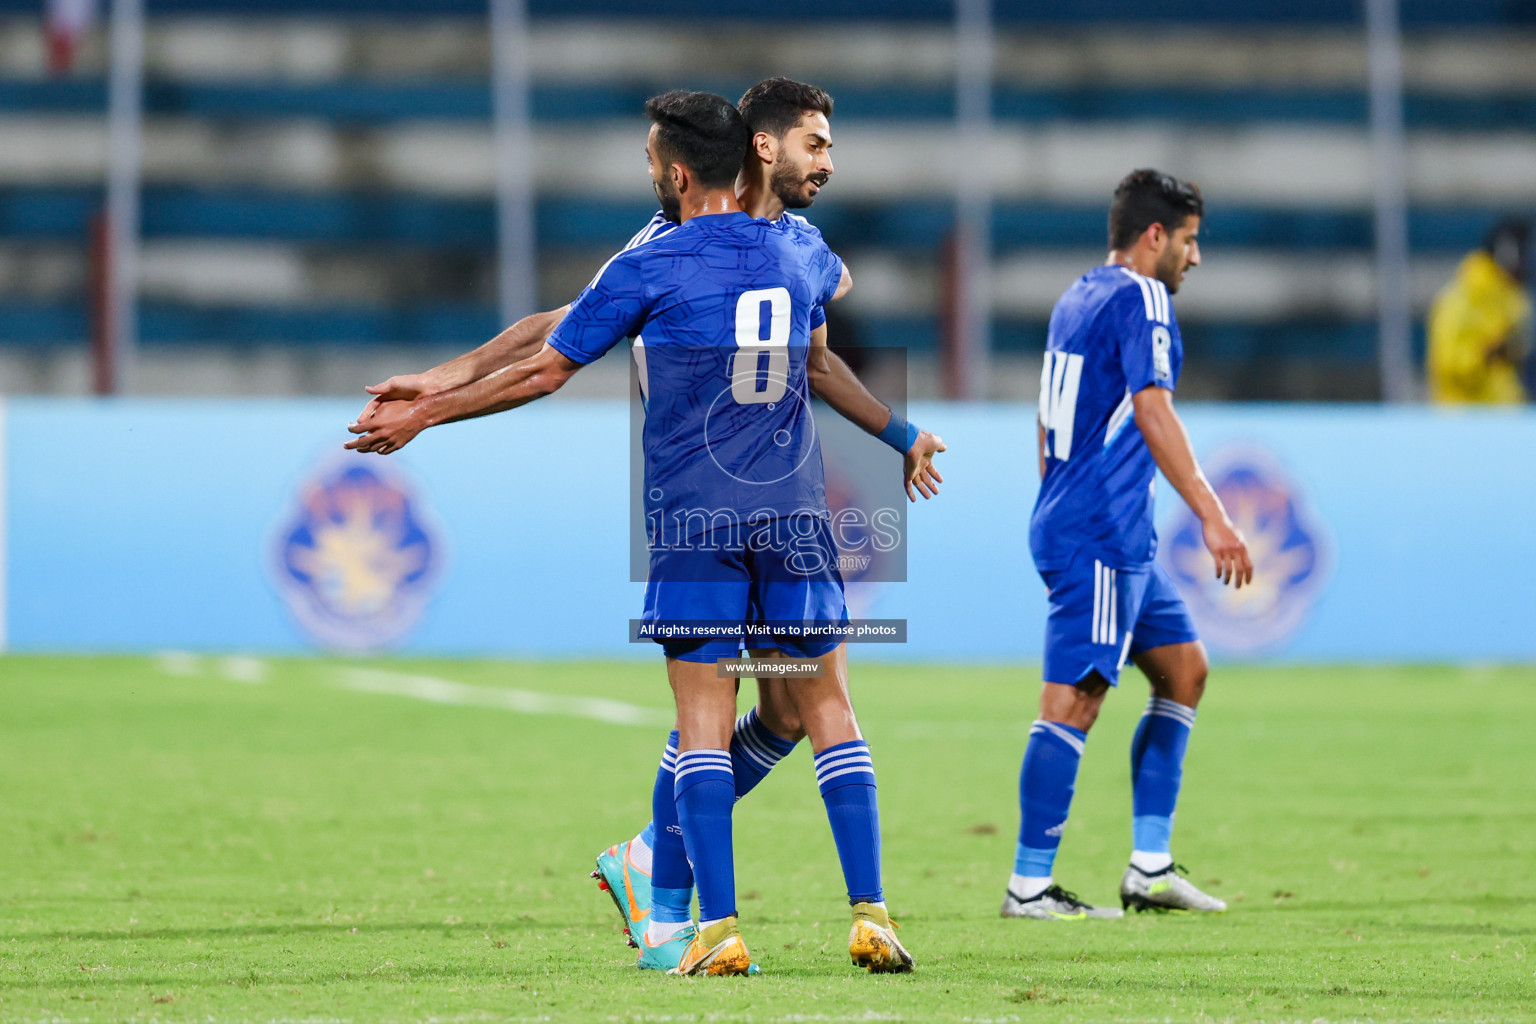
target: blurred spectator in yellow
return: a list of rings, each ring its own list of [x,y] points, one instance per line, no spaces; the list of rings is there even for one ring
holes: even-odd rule
[[[1438,293],[1430,310],[1428,326],[1428,368],[1431,399],[1438,403],[1518,403],[1527,398],[1520,371],[1529,353],[1532,305],[1523,287],[1530,269],[1531,229],[1526,221],[1506,219],[1493,228],[1483,246],[1465,257],[1451,282]]]

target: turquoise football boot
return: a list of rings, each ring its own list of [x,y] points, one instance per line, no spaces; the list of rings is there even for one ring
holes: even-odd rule
[[[671,973],[678,969],[682,960],[698,934],[696,927],[691,927],[678,935],[657,945],[651,945],[642,932],[638,945],[640,950],[637,965],[640,970],[656,970]],[[762,974],[760,966],[754,962],[749,962],[745,973],[750,976]]]
[[[676,969],[698,933],[696,927],[690,927],[681,933],[656,945],[652,945],[645,936],[643,928],[638,945],[640,950],[637,963],[638,969],[668,972]]]
[[[611,847],[596,858],[596,868],[590,876],[598,880],[599,888],[608,893],[623,920],[628,944],[641,949],[651,906],[651,877],[632,862],[629,856],[631,842],[627,841]]]

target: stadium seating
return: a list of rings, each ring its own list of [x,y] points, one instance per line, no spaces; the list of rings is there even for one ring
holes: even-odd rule
[[[146,346],[467,346],[494,330],[495,232],[483,2],[152,0],[148,56],[143,337]],[[1065,7],[1000,1],[995,117],[996,346],[1001,353],[1038,351],[1051,298],[1100,251],[1107,191],[1132,163],[1153,163],[1203,182],[1212,206],[1205,228],[1207,265],[1179,302],[1193,366],[1220,367],[1206,393],[1285,398],[1277,382],[1330,375],[1275,373],[1278,364],[1334,367],[1338,397],[1368,394],[1373,357],[1370,178],[1363,49],[1352,3],[1312,0],[1276,12],[1260,2],[1183,3],[1145,29],[1089,30],[1088,20],[1141,16],[1132,3],[1103,0]],[[629,0],[532,3],[542,302],[563,302],[650,211],[634,142],[640,103],[658,89],[681,84],[735,94],[760,75],[781,71],[825,84],[837,98],[838,176],[812,216],[859,273],[849,307],[868,343],[936,346],[942,252],[951,231],[953,68],[944,3],[881,4],[882,22],[854,20],[866,4],[781,3],[780,46],[764,45],[757,27],[733,23],[705,39]],[[1416,302],[1422,308],[1456,259],[1501,211],[1536,208],[1536,34],[1536,6],[1482,1],[1455,5],[1404,3]],[[74,75],[48,78],[34,4],[0,2],[0,349],[78,349],[85,334],[86,236],[99,207],[104,138],[104,40],[89,39]],[[1151,65],[1126,59],[1149,42],[1165,57]]]

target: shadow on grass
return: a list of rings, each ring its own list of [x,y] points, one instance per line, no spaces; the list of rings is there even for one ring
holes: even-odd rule
[[[1511,927],[1499,922],[1493,922],[1477,924],[1444,924],[1425,922],[1405,922],[1394,926],[1403,930],[1445,935],[1465,936],[1502,937],[1523,937],[1536,936],[1536,928],[1528,927]]]
[[[1438,896],[1410,899],[1344,900],[1309,901],[1303,897],[1288,900],[1278,905],[1277,909],[1286,914],[1353,912],[1358,913],[1385,910],[1424,910],[1432,908],[1441,908],[1447,911],[1468,909],[1498,911],[1536,910],[1536,898],[1487,894],[1462,897]]]
[[[527,957],[498,963],[435,965],[396,962],[402,954],[395,953],[380,960],[377,954],[360,955],[357,966],[303,972],[260,966],[201,972],[204,977],[154,975],[127,970],[105,974],[82,970],[72,976],[6,981],[6,990],[173,989],[180,991],[224,989],[222,988],[288,990],[301,986],[320,990],[339,985],[379,985],[392,986],[437,983],[468,985],[510,985],[548,979],[547,960]]]
[[[59,941],[184,940],[300,935],[376,934],[441,932],[470,934],[476,932],[494,933],[542,926],[540,922],[530,916],[514,920],[481,923],[467,922],[452,925],[441,922],[402,922],[383,924],[327,923],[282,923],[195,928],[76,930],[0,935],[0,942],[38,943]]]

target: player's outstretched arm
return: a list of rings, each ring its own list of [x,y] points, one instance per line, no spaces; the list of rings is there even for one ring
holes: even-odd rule
[[[1172,392],[1152,384],[1133,395],[1134,418],[1158,467],[1202,522],[1204,541],[1214,558],[1216,577],[1239,588],[1252,580],[1253,568],[1250,554],[1242,533],[1234,526],[1199,465],[1187,434],[1173,406]]]
[[[421,373],[394,376],[380,383],[366,387],[365,391],[375,397],[359,419],[365,419],[380,401],[411,400],[424,395],[439,393],[468,385],[495,371],[524,361],[534,356],[571,307],[567,305],[555,310],[535,313],[521,319],[481,346]]]
[[[1039,475],[1043,482],[1047,469],[1047,457],[1046,452],[1047,432],[1043,423],[1037,417],[1037,452]]]
[[[345,444],[346,449],[384,454],[399,450],[423,430],[437,425],[513,409],[558,390],[582,366],[546,344],[530,358],[496,370],[463,386],[447,391],[419,396],[409,401],[391,401],[380,404],[368,419],[349,424],[349,431],[360,436]]]
[[[811,332],[808,366],[808,382],[813,393],[837,412],[867,432],[883,439],[893,420],[894,412],[872,395],[847,364],[828,347],[826,327],[824,323]],[[936,496],[943,479],[933,465],[933,456],[947,449],[940,437],[920,429],[914,442],[904,450],[904,484],[910,500],[915,501],[919,492],[927,499]]]
[[[832,300],[836,301],[844,297],[851,289],[853,284],[851,274],[845,263],[840,274],[839,282],[832,296]]]

